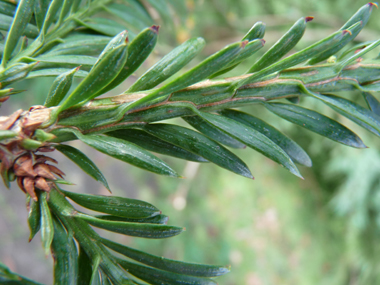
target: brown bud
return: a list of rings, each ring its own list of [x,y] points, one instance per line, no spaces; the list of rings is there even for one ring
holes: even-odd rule
[[[38,199],[35,192],[34,181],[35,183],[34,178],[29,177],[25,177],[23,180],[23,184],[24,188],[29,195],[30,195],[33,200],[37,201]]]
[[[49,192],[51,189],[51,188],[48,184],[45,179],[41,177],[37,177],[35,180],[35,187],[36,187],[42,190]]]
[[[0,103],[2,103],[6,101],[10,98],[10,96],[6,96],[4,97],[0,97]]]
[[[26,193],[26,191],[24,187],[23,182],[24,177],[17,177],[17,183],[19,187],[22,191]]]
[[[48,165],[48,166],[50,170],[50,171],[54,173],[62,178],[64,178],[62,177],[66,174],[65,173],[53,165]]]
[[[25,155],[21,157],[15,162],[15,163],[13,167],[15,175],[18,176],[28,176],[33,177],[37,176],[37,173],[34,171],[33,166],[33,161],[30,157],[29,155]]]
[[[35,163],[46,163],[44,162],[48,161],[55,163],[59,163],[56,160],[50,157],[42,155],[37,155],[35,161]]]
[[[34,169],[36,172],[38,176],[39,176],[53,180],[56,180],[56,178],[50,170],[48,165],[46,164],[36,164],[34,167]]]
[[[45,146],[38,148],[37,151],[42,152],[52,152],[56,149],[53,147],[48,146]]]
[[[19,109],[12,114],[5,120],[0,122],[0,130],[6,130],[10,129],[10,128],[15,122],[19,117],[23,110]]]
[[[46,111],[43,110],[47,108],[46,107],[39,105],[35,105],[37,106],[32,106],[29,110],[29,111],[22,119],[22,126],[24,130],[25,133],[31,133],[39,127],[44,121],[46,115]]]

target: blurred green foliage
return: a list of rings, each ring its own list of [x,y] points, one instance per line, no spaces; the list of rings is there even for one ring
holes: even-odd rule
[[[177,237],[161,241],[138,239],[119,235],[113,239],[157,255],[193,262],[232,265],[231,273],[217,279],[219,283],[228,285],[241,284],[255,285],[284,284],[380,284],[380,149],[378,139],[339,116],[320,104],[312,108],[343,122],[363,138],[369,149],[360,150],[352,149],[318,136],[277,118],[261,108],[249,107],[255,116],[262,117],[288,135],[303,147],[314,161],[311,169],[300,167],[304,180],[295,177],[258,153],[246,150],[236,151],[247,163],[255,177],[253,181],[233,174],[214,166],[171,159],[171,164],[187,179],[177,179],[157,176],[125,165],[115,160],[107,160],[103,154],[96,154],[75,142],[103,170],[115,195],[127,196],[144,200],[154,204],[170,217],[169,224],[187,227],[187,231]],[[254,1],[244,0],[186,0],[188,11],[178,19],[177,42],[181,42],[192,36],[203,36],[207,42],[204,56],[241,37],[257,20],[267,23],[266,41],[269,47],[301,16],[315,16],[297,48],[301,48],[340,27],[365,1],[258,0]],[[50,85],[50,78],[36,81],[24,81],[22,88],[29,90],[23,94],[15,96],[5,112],[43,103]],[[78,190],[96,194],[106,194],[102,187],[77,175],[79,170],[69,163],[62,168]],[[1,215],[8,232],[17,232],[18,239],[28,240],[27,227],[22,234],[16,218],[9,218],[11,208],[1,199]],[[357,40],[361,41],[377,39],[380,30],[379,11],[374,11],[372,18]],[[149,65],[156,61],[175,42],[163,28],[157,53],[147,61]],[[12,270],[29,277],[27,270],[15,261]],[[232,76],[248,69],[248,65],[242,65],[226,76]],[[355,92],[345,94],[349,98],[356,98],[359,103],[365,102]],[[35,279],[49,284],[50,277],[39,276]],[[4,242],[14,245],[15,241],[8,235]],[[34,249],[40,257],[42,249],[35,245]],[[308,108],[309,101],[305,100],[300,104]],[[141,75],[145,68],[136,72]],[[33,260],[28,251],[27,258]]]

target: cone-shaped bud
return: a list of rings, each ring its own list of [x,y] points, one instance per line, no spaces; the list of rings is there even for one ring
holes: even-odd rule
[[[49,166],[46,164],[38,164],[34,166],[34,170],[35,170],[38,176],[53,180],[57,179],[56,178],[52,172],[50,170]]]

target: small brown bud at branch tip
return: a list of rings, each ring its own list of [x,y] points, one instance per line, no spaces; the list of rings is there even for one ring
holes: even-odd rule
[[[156,33],[160,32],[159,31],[160,26],[156,25],[153,25],[149,28],[152,30]]]
[[[308,22],[312,21],[314,18],[313,16],[307,16],[306,18],[305,16],[305,21]]]

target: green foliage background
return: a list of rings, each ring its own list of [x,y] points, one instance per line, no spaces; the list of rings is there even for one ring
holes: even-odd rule
[[[170,163],[187,179],[178,179],[162,177],[139,170],[86,148],[79,142],[74,142],[76,146],[92,158],[105,174],[115,195],[137,198],[154,204],[170,217],[170,225],[186,226],[186,232],[169,240],[145,240],[118,235],[114,240],[154,254],[186,261],[215,264],[232,264],[231,273],[218,278],[220,284],[246,284],[251,285],[286,284],[380,284],[379,252],[380,206],[380,144],[374,136],[324,107],[321,103],[312,109],[338,119],[362,137],[369,149],[360,150],[349,148],[306,131],[279,119],[262,108],[251,107],[251,113],[266,119],[300,144],[313,160],[313,168],[299,167],[305,180],[299,179],[258,153],[245,150],[235,152],[245,159],[255,177],[254,181],[233,174],[211,165],[194,163],[171,159]],[[183,19],[177,19],[177,31],[175,39],[170,29],[161,28],[157,52],[145,62],[147,68],[174,45],[190,36],[203,36],[208,44],[203,52],[204,56],[241,37],[254,22],[261,20],[267,24],[266,40],[269,48],[300,16],[315,16],[297,48],[301,48],[319,39],[340,27],[365,1],[297,1],[200,0],[186,2],[192,10]],[[14,271],[46,284],[52,283],[50,256],[45,259],[37,237],[28,245],[27,213],[23,203],[24,195],[21,191],[8,192],[1,188],[0,203],[0,259]],[[29,91],[10,100],[9,111],[42,103],[49,87],[50,79],[21,82]],[[96,194],[106,194],[106,190],[84,176],[80,170],[62,157],[60,166],[79,191]],[[372,18],[358,39],[362,41],[377,39],[380,30],[379,11],[374,11]],[[239,74],[239,70],[245,71],[248,67],[243,65],[227,75]],[[359,98],[357,93],[347,93],[347,98]],[[301,105],[308,107],[307,98]],[[137,75],[142,75],[143,67]],[[2,113],[7,113],[3,106]],[[111,233],[105,232],[105,237]]]

